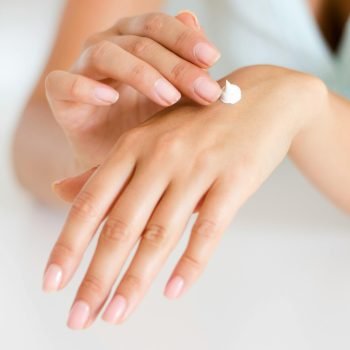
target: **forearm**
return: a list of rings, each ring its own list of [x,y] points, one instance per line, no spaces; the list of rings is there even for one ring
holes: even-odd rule
[[[329,92],[329,107],[323,116],[315,119],[311,126],[298,134],[293,143],[289,153],[291,158],[304,174],[327,196],[338,206],[350,214],[350,101],[340,97],[333,93]]]
[[[72,156],[67,142],[62,131],[56,122],[46,100],[45,93],[45,78],[50,71],[60,69],[68,71],[79,56],[84,42],[91,35],[107,28],[123,17],[151,11],[159,10],[163,2],[162,0],[143,1],[139,0],[105,0],[102,7],[99,0],[88,0],[83,2],[68,0],[51,54],[29,102],[22,115],[15,135],[13,151],[13,158],[16,174],[20,183],[29,191],[41,200],[55,204],[57,201],[51,191],[51,182],[65,176],[69,175],[72,161]]]
[[[29,104],[24,113],[15,135],[13,145],[13,159],[14,167],[19,183],[41,201],[52,204],[58,204],[58,200],[53,194],[51,190],[51,183],[56,180],[73,174],[71,171],[73,162],[72,155],[67,141],[62,131],[57,125],[46,101],[37,101]]]

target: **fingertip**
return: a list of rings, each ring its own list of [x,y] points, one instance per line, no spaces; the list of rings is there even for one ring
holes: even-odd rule
[[[181,10],[175,17],[178,19],[184,24],[192,28],[197,30],[201,30],[201,27],[198,18],[195,13],[190,10]]]
[[[169,299],[173,300],[174,299],[178,299],[182,294],[184,289],[185,283],[183,277],[179,276],[173,276],[168,282],[166,286],[164,291],[164,295]]]
[[[97,101],[100,102],[108,104],[113,104],[117,102],[119,98],[119,93],[115,90],[109,87],[101,86],[99,86],[94,89],[94,96]]]
[[[155,82],[154,86],[155,92],[157,96],[157,99],[162,106],[164,106],[168,107],[173,105],[177,103],[181,98],[182,97],[180,92],[169,82],[165,79],[161,78]]]
[[[46,270],[44,274],[43,280],[42,289],[45,293],[57,292],[60,289],[62,281],[63,274],[63,270],[62,269],[59,265],[55,264],[50,264]]]

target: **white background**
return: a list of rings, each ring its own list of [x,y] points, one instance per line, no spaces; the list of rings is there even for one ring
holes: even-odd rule
[[[65,326],[68,310],[88,258],[70,287],[60,294],[47,296],[41,293],[41,276],[47,256],[64,219],[64,213],[56,213],[39,205],[16,186],[11,171],[9,151],[11,136],[23,105],[48,51],[56,17],[61,7],[59,1],[31,1],[0,2],[0,220],[2,229],[0,239],[0,349],[121,349],[125,350],[226,349],[246,350],[315,349],[350,349],[349,319],[350,309],[350,255],[349,218],[339,212],[308,184],[289,162],[284,163],[257,194],[241,211],[229,229],[205,274],[193,289],[181,301],[169,302],[162,295],[163,286],[185,243],[177,249],[141,306],[125,325],[113,328],[99,320],[92,329],[84,332],[71,332]]]

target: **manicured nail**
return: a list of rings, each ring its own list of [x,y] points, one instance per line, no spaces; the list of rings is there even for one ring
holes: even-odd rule
[[[192,11],[188,10],[183,10],[181,11],[176,15],[179,16],[184,14],[189,16],[189,19],[190,17],[192,21],[194,26],[198,29],[202,28],[200,26],[200,24],[198,18]]]
[[[178,298],[183,290],[184,286],[184,280],[182,277],[178,276],[174,277],[168,282],[168,283],[165,290],[165,294],[167,298],[173,299]]]
[[[119,96],[118,92],[112,89],[107,88],[103,87],[96,87],[94,90],[94,96],[99,100],[106,103],[114,103],[118,100]]]
[[[209,102],[214,102],[218,100],[222,93],[222,89],[220,88],[219,84],[215,82],[208,77],[199,77],[194,83],[194,91],[203,99]]]
[[[54,292],[58,290],[62,280],[62,277],[63,273],[61,267],[55,264],[51,264],[47,269],[44,276],[43,283],[43,288],[42,286],[43,291],[48,292]]]
[[[179,101],[181,97],[181,95],[178,90],[173,87],[167,80],[161,78],[161,79],[157,80],[155,84],[155,90],[159,97],[168,105],[172,105]]]
[[[75,302],[70,312],[67,324],[68,327],[74,330],[79,330],[84,328],[89,318],[90,313],[90,309],[89,305],[85,302],[81,301],[76,301],[78,302]]]
[[[104,321],[111,323],[115,323],[120,320],[123,315],[125,311],[127,306],[127,303],[126,298],[120,295],[116,295],[110,303],[104,313],[102,317]]]
[[[210,45],[206,43],[198,43],[194,48],[194,54],[197,59],[202,63],[208,66],[212,66],[213,64],[217,62],[221,55],[220,54],[217,49],[214,48]]]

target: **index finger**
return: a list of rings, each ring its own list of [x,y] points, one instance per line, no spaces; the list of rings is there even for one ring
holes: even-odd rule
[[[181,57],[203,68],[207,68],[213,65],[220,57],[220,53],[216,47],[206,38],[202,32],[189,27],[176,18],[166,14],[160,13],[152,13],[140,16],[126,18],[119,20],[114,28],[120,35],[133,35],[147,37],[157,42],[168,49],[172,51]]]

